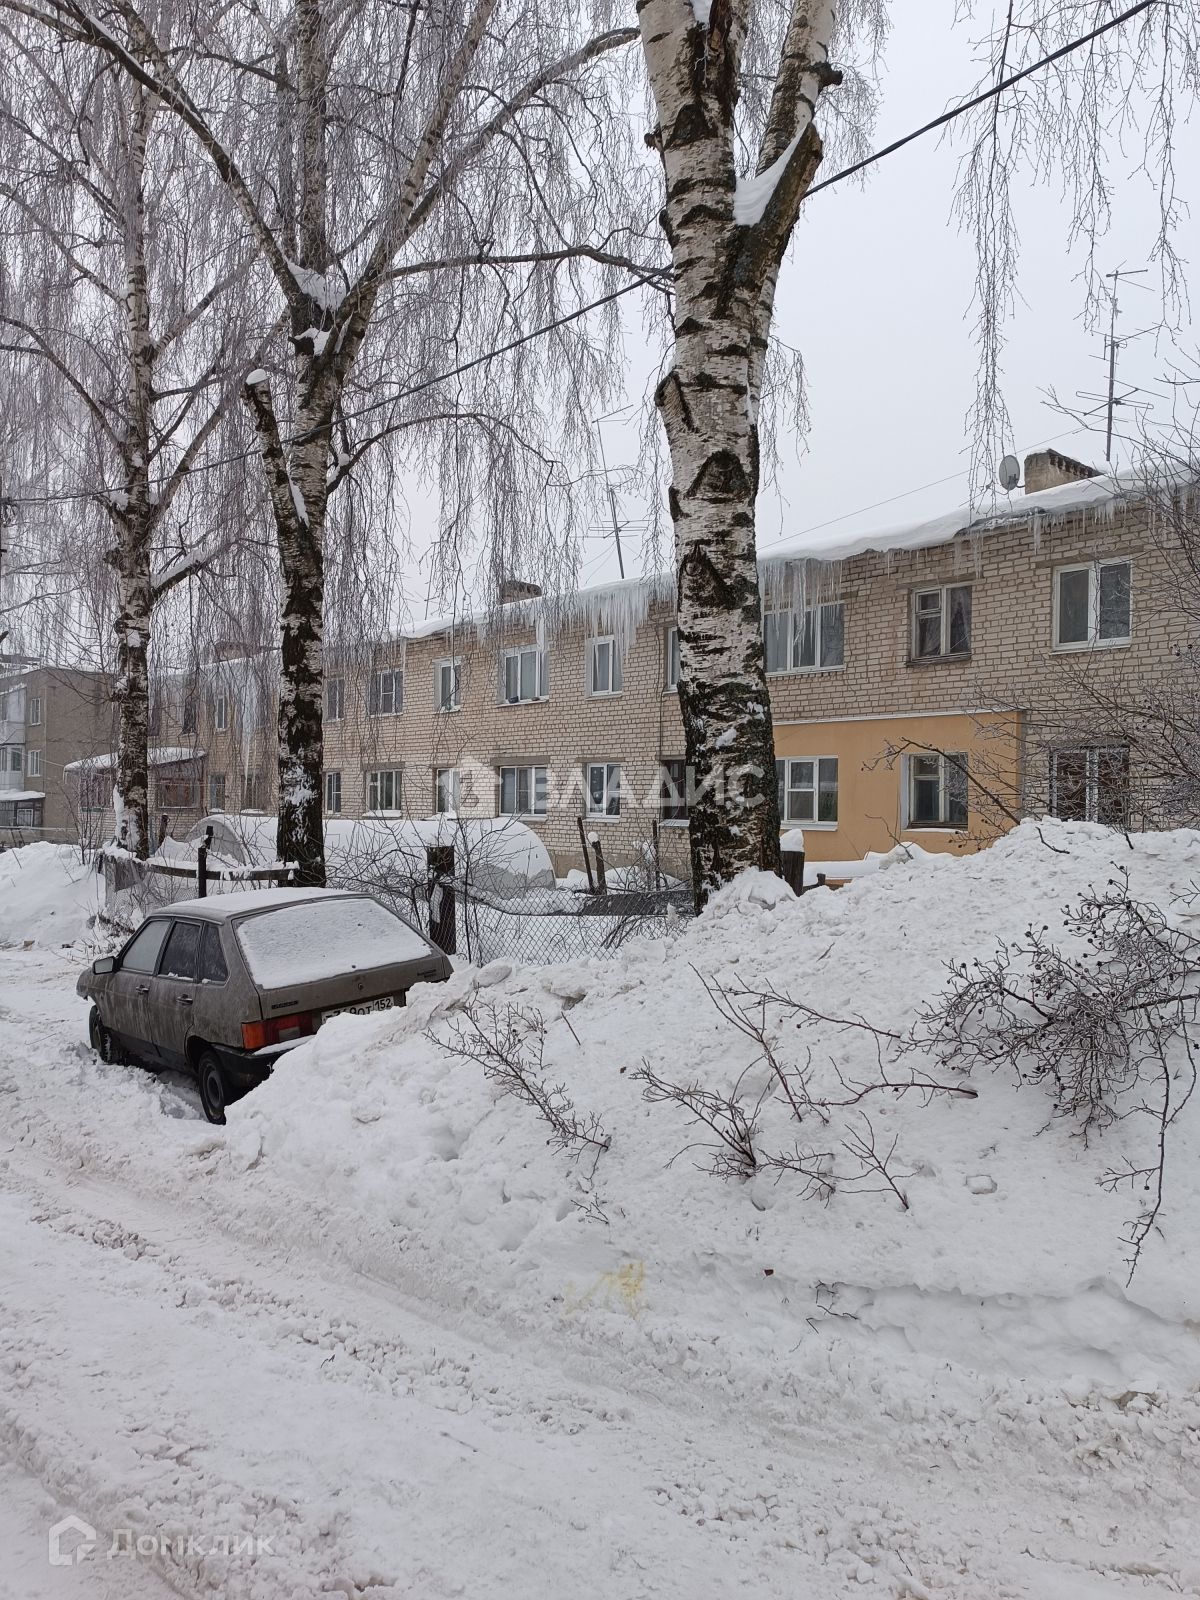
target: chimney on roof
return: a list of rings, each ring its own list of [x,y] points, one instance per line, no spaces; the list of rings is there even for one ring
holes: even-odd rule
[[[502,579],[499,588],[499,604],[505,605],[527,600],[540,598],[543,593],[541,586],[528,581],[512,578]]]
[[[1055,450],[1044,450],[1026,455],[1024,459],[1024,489],[1026,494],[1036,493],[1098,475],[1098,470]]]

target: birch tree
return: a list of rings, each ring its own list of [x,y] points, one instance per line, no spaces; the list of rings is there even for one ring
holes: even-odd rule
[[[118,721],[116,776],[129,847],[144,857],[152,844],[148,815],[148,660],[155,607],[222,548],[229,524],[217,477],[210,475],[202,509],[192,495],[192,472],[204,460],[237,394],[242,337],[230,324],[230,287],[241,277],[247,251],[218,227],[207,173],[179,182],[185,155],[180,129],[163,116],[154,95],[76,41],[51,41],[19,18],[4,31],[12,67],[0,112],[0,380],[10,433],[9,482],[16,498],[28,490],[40,524],[42,567],[57,593],[29,592],[64,641],[99,597],[111,616],[113,650],[100,643],[99,661],[114,668]],[[94,565],[98,550],[112,573],[111,591]]]
[[[271,281],[287,334],[244,382],[276,530],[282,580],[278,852],[308,884],[325,880],[320,798],[324,569],[330,497],[356,468],[365,444],[392,426],[359,428],[347,399],[373,329],[376,344],[414,281],[478,268],[493,272],[586,260],[602,270],[627,266],[628,255],[592,239],[628,201],[609,149],[588,149],[576,131],[587,126],[605,56],[637,39],[633,27],[597,29],[547,0],[487,0],[441,5],[304,0],[227,10],[201,22],[190,9],[115,0],[47,0],[38,13],[53,30],[85,41],[188,129],[217,175]]]
[[[683,721],[696,790],[689,816],[697,900],[747,867],[779,871],[779,827],[770,700],[766,682],[755,536],[755,504],[760,481],[759,421],[778,273],[805,195],[823,157],[816,117],[824,95],[843,81],[832,60],[839,24],[833,0],[793,0],[779,36],[749,0],[641,0],[637,15],[657,123],[650,138],[661,159],[666,192],[662,223],[672,259],[673,341],[669,367],[655,394],[671,457],[670,510],[674,526]],[[773,56],[769,95],[743,95],[748,72],[756,84]],[[752,143],[748,174],[739,177],[739,160],[745,140]]]

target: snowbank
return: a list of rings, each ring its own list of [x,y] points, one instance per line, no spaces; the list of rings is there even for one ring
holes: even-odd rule
[[[56,946],[83,941],[97,914],[102,883],[91,864],[83,863],[78,847],[39,842],[0,852],[0,945],[21,945],[27,941]]]
[[[422,819],[380,816],[351,820],[326,820],[325,840],[330,881],[340,886],[371,888],[383,873],[398,881],[425,884],[428,848],[454,845],[458,875],[468,874],[478,892],[505,898],[536,888],[554,888],[555,881],[551,859],[540,838],[526,825],[513,818],[466,819],[443,815]],[[213,832],[212,856],[238,865],[259,866],[275,862],[277,818],[256,813],[220,814],[204,817],[190,831],[185,842],[194,851],[211,825]]]
[[[720,1020],[702,978],[782,989],[827,1013],[900,1031],[943,982],[947,961],[993,950],[998,937],[1019,938],[1031,922],[1054,924],[1066,902],[1127,866],[1134,892],[1163,904],[1200,874],[1200,833],[1123,837],[1096,826],[1028,822],[988,851],[966,859],[892,854],[875,874],[841,891],[794,897],[778,879],[751,873],[716,896],[704,916],[679,940],[641,943],[605,960],[533,971],[496,963],[411,994],[407,1012],[332,1021],[233,1112],[220,1172],[264,1218],[304,1228],[308,1196],[321,1196],[321,1230],[341,1238],[375,1272],[402,1258],[407,1279],[424,1274],[423,1290],[519,1319],[573,1319],[620,1343],[705,1348],[707,1362],[797,1362],[790,1353],[849,1339],[993,1373],[1117,1389],[1200,1384],[1200,1299],[1194,1267],[1200,1208],[1195,1114],[1179,1128],[1167,1205],[1130,1289],[1122,1237],[1132,1201],[1096,1185],[1145,1132],[1124,1122],[1087,1147],[1051,1111],[1044,1091],[977,1073],[974,1099],[873,1098],[870,1117],[880,1147],[893,1143],[908,1210],[883,1183],[816,1201],[792,1173],[727,1182],[707,1172],[715,1140],[673,1104],[648,1104],[634,1075],[644,1061],[664,1076],[726,1090],[739,1076],[749,1103],[770,1086],[757,1045]],[[572,1159],[547,1144],[548,1129],[527,1105],[495,1093],[477,1066],[443,1049],[470,1002],[544,1018],[544,1073],[611,1134],[611,1149]],[[799,1034],[790,1023],[778,1030],[784,1059],[856,1082],[877,1077],[876,1040],[864,1030],[827,1025]],[[777,1148],[797,1140],[822,1148],[822,1126],[796,1128],[776,1094],[763,1099],[764,1142]]]

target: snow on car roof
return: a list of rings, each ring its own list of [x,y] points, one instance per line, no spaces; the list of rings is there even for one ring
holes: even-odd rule
[[[290,904],[321,899],[362,898],[355,891],[311,888],[273,888],[240,890],[177,902],[151,913],[155,916],[187,915],[220,922],[248,912],[263,911]]]

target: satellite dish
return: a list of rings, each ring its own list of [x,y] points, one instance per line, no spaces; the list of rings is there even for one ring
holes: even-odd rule
[[[1019,485],[1021,474],[1021,465],[1017,458],[1010,454],[1006,454],[999,465],[998,479],[1004,491],[1010,491]]]

